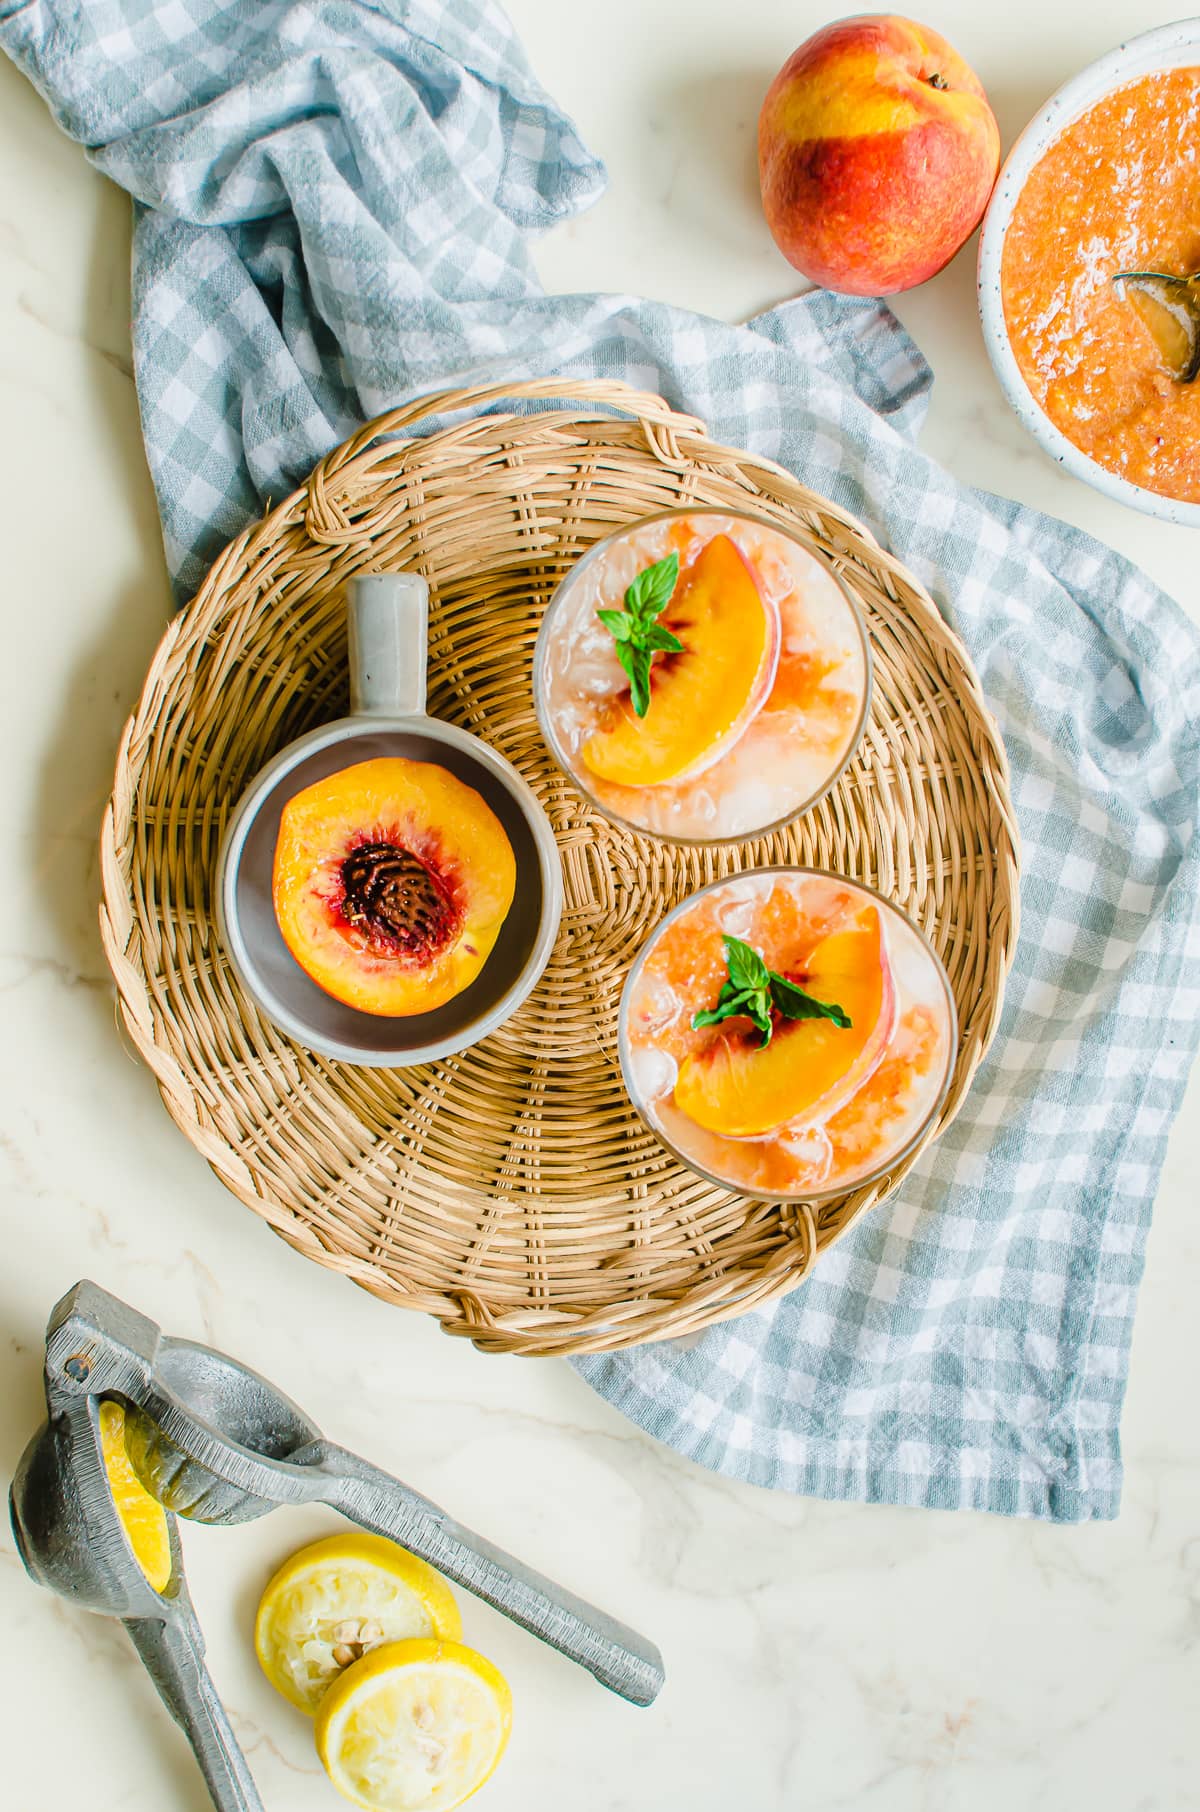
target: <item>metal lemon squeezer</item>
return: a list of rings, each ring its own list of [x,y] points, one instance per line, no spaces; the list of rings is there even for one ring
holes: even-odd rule
[[[205,1645],[186,1585],[177,1517],[218,1525],[252,1520],[279,1506],[324,1503],[370,1531],[393,1539],[589,1672],[603,1685],[638,1706],[652,1703],[664,1679],[661,1655],[653,1644],[470,1532],[411,1488],[329,1441],[290,1399],[255,1372],[210,1347],[163,1336],[156,1324],[86,1280],[59,1301],[48,1324],[44,1379],[48,1418],[22,1455],[11,1489],[12,1522],[21,1557],[31,1578],[84,1608],[122,1620],[165,1705],[188,1737],[219,1812],[262,1812],[261,1800],[203,1659]],[[129,1545],[109,1484],[100,1442],[99,1405],[107,1397],[124,1404],[126,1452],[136,1474],[167,1512],[172,1574],[163,1592],[154,1590]]]

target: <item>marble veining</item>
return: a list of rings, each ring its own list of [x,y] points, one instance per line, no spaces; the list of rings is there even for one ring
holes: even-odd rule
[[[128,369],[129,204],[89,168],[7,62],[0,78],[0,494],[6,529],[6,709],[0,715],[0,817],[7,854],[0,903],[0,983],[10,1031],[0,1055],[0,1174],[7,1240],[0,1275],[0,1466],[6,1479],[39,1412],[41,1326],[56,1295],[87,1273],[174,1331],[226,1347],[284,1384],[323,1426],[531,1562],[656,1637],[669,1679],[654,1711],[634,1712],[480,1605],[463,1601],[467,1636],[507,1671],[517,1706],[511,1754],[477,1805],[485,1812],[567,1805],[588,1812],[973,1812],[1182,1812],[1200,1807],[1195,1709],[1200,1688],[1200,1429],[1192,1386],[1200,1241],[1193,1186],[1200,1155],[1200,1092],[1180,1115],[1154,1219],[1125,1419],[1126,1507],[1116,1524],[1067,1528],[789,1500],[706,1474],[628,1426],[561,1363],[485,1357],[302,1261],[222,1189],[162,1110],[151,1078],[122,1041],[97,935],[95,835],[120,731],[168,612],[168,590]],[[545,0],[508,0],[540,72],[611,167],[612,189],[592,214],[540,243],[539,266],[551,287],[630,289],[740,319],[789,293],[789,278],[754,207],[753,150],[756,101],[782,59],[823,14],[757,0],[611,0],[602,16]],[[29,1812],[53,1799],[100,1812],[205,1812],[204,1787],[120,1632],[29,1586],[5,1528],[0,1533],[6,1805]],[[975,317],[970,253],[896,305],[939,377],[923,443],[964,477],[1077,521],[1133,557],[1198,616],[1191,532],[1124,512],[1064,477],[1021,432],[990,373]],[[255,1601],[272,1566],[335,1519],[312,1511],[227,1530],[186,1529],[188,1569],[218,1680],[271,1812],[333,1812],[307,1727],[260,1679],[248,1642]],[[949,0],[933,21],[985,75],[1008,140],[1063,76],[1152,20],[1131,0],[1104,7],[1015,0],[995,15]]]

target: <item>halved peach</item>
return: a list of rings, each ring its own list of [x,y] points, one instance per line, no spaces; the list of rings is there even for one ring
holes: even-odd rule
[[[433,1010],[456,996],[477,977],[489,955],[515,896],[516,860],[502,824],[478,793],[439,765],[387,757],[350,766],[296,794],[283,809],[274,860],[273,900],[280,931],[293,957],[324,991],[349,1005],[378,1016],[401,1017]]]
[[[683,652],[656,655],[650,672],[650,708],[643,719],[636,715],[626,692],[609,709],[608,719],[583,745],[582,760],[596,777],[622,786],[647,787],[688,778],[711,764],[740,736],[769,695],[778,658],[780,635],[778,613],[762,597],[751,568],[734,541],[724,534],[709,540],[683,574],[660,621],[683,642]]]
[[[871,906],[850,926],[826,936],[815,947],[803,967],[788,976],[822,1002],[840,1005],[852,1022],[844,1029],[825,1019],[789,1020],[777,1017],[770,1043],[762,1047],[746,1021],[729,1020],[710,1044],[681,1063],[674,1091],[675,1105],[698,1125],[731,1138],[757,1138],[791,1122],[826,1118],[853,1096],[877,1065],[895,1029],[896,999],[881,913]]]

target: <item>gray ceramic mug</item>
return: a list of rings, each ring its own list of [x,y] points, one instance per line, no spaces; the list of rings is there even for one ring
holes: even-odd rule
[[[541,978],[556,940],[563,900],[560,860],[550,823],[531,790],[511,764],[477,737],[425,714],[429,587],[420,575],[403,573],[361,576],[348,584],[351,714],[288,744],[258,775],[236,808],[222,844],[218,872],[218,923],[224,947],[244,989],[275,1024],[305,1047],[341,1061],[384,1067],[415,1065],[454,1053],[486,1036],[513,1014]],[[500,819],[513,849],[518,874],[513,905],[481,973],[460,995],[434,1011],[402,1018],[371,1015],[338,1001],[318,987],[292,957],[277,926],[272,897],[272,871],[282,809],[296,793],[354,763],[395,756],[436,763],[476,790]]]

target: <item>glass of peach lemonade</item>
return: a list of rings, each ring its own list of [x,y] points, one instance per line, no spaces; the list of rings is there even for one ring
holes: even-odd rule
[[[543,735],[558,764],[599,810],[618,824],[684,844],[738,840],[771,831],[815,803],[843,772],[864,729],[870,700],[871,657],[860,612],[842,583],[794,536],[753,517],[715,510],[670,511],[637,522],[597,543],[562,580],[547,609],[534,656],[534,694]]]
[[[781,867],[756,870],[710,884],[679,904],[651,935],[627,978],[620,1007],[620,1055],[626,1087],[638,1112],[676,1156],[712,1182],[755,1197],[811,1200],[875,1181],[919,1143],[946,1097],[957,1048],[956,1012],[946,972],[929,943],[897,907],[865,886],[821,871]]]

